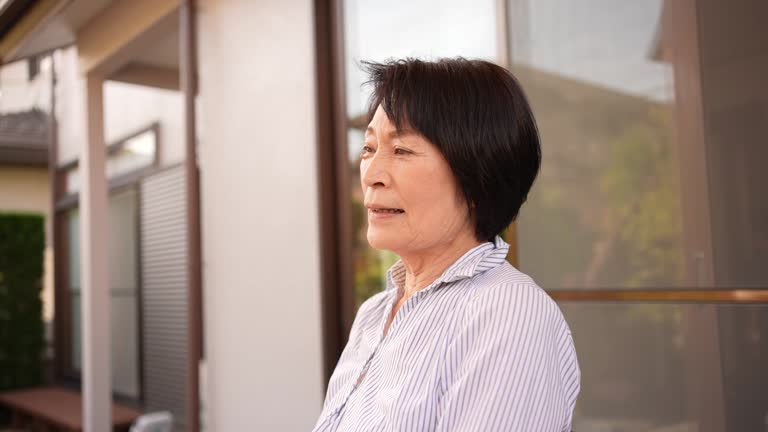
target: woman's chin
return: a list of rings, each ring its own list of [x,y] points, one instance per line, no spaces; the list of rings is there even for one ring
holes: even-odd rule
[[[369,227],[367,234],[367,239],[370,246],[375,249],[382,250],[394,250],[396,241],[395,237],[397,237],[392,233],[386,233],[376,229],[372,229]]]

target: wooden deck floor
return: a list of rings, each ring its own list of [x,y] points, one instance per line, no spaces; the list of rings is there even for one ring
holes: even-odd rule
[[[0,404],[12,410],[14,417],[15,427],[22,426],[26,423],[69,432],[79,432],[83,430],[82,407],[82,398],[79,392],[66,389],[51,387],[45,387],[4,392],[0,393]],[[134,409],[113,403],[112,414],[114,428],[127,430],[133,422],[141,413]]]

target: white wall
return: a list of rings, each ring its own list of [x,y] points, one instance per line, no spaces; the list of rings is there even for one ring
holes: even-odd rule
[[[57,52],[55,58],[55,65],[57,77],[56,96],[56,112],[58,132],[58,165],[69,162],[78,158],[81,152],[81,148],[86,137],[84,127],[85,123],[84,86],[84,81],[79,74],[77,58],[77,52],[75,48],[69,48]]]
[[[323,397],[316,144],[314,50],[312,1],[278,0],[244,1],[202,0],[199,5],[200,149],[203,238],[204,327],[207,367],[205,403],[208,431],[266,430],[285,431],[309,431],[318,417]]]
[[[45,112],[49,112],[50,102],[50,60],[46,58],[41,61],[38,75],[30,81],[28,77],[28,62],[24,60],[4,65],[0,69],[0,113],[24,111],[37,108]]]

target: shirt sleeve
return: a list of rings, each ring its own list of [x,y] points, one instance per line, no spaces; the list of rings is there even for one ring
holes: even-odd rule
[[[438,432],[485,431],[555,432],[570,431],[574,406],[579,390],[580,373],[570,331],[555,302],[542,290],[533,284],[493,286],[479,292],[467,307],[465,316],[461,321],[448,344],[441,373],[441,395],[438,405]]]

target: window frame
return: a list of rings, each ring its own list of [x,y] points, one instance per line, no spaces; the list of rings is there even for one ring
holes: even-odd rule
[[[54,344],[54,379],[61,384],[73,388],[81,388],[81,371],[75,369],[72,363],[72,296],[69,284],[69,237],[68,212],[80,206],[80,192],[67,193],[67,172],[79,166],[79,158],[57,166],[52,170],[54,206],[53,217],[55,238],[54,243],[54,288],[55,313],[54,318],[55,339]],[[149,125],[125,136],[107,146],[108,157],[119,152],[130,139],[151,131],[155,134],[155,150],[153,162],[148,166],[107,179],[109,197],[126,190],[133,189],[137,198],[137,207],[136,254],[137,290],[136,294],[137,308],[138,398],[113,392],[116,401],[138,407],[144,402],[144,386],[143,313],[141,305],[143,300],[143,286],[141,278],[141,226],[139,217],[141,210],[141,198],[140,181],[145,177],[168,169],[177,168],[180,164],[159,168],[159,155],[162,145],[159,122],[154,122]]]
[[[354,319],[354,281],[349,270],[353,268],[351,221],[351,208],[348,198],[349,175],[347,168],[348,152],[346,142],[349,125],[346,110],[344,59],[344,0],[315,0],[315,18],[318,126],[318,181],[320,202],[327,203],[320,209],[323,339],[326,381],[330,376],[345,344]],[[692,289],[661,288],[650,290],[603,289],[599,290],[566,289],[548,290],[548,294],[557,302],[636,302],[745,304],[754,303],[768,303],[768,287],[753,289],[709,289],[698,287]],[[696,4],[691,0],[686,0],[676,6],[675,14],[691,17],[683,31],[685,39],[674,41],[691,54],[684,65],[686,74],[700,75],[698,62],[699,42],[696,37]],[[498,64],[510,68],[509,11],[507,0],[496,0]],[[517,232],[517,224],[513,222],[503,237],[510,245],[509,262],[518,267],[520,255]],[[703,140],[703,119],[697,117],[690,125],[692,135]],[[690,100],[701,102],[701,87],[691,86]],[[687,109],[697,112],[695,106]]]

